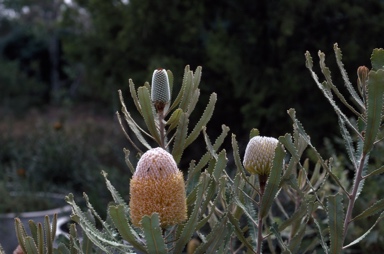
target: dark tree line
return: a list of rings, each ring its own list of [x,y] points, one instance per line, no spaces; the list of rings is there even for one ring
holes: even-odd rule
[[[17,92],[34,92],[29,83],[33,80],[43,85],[41,90],[52,100],[52,89],[59,87],[55,92],[61,94],[57,98],[69,98],[75,102],[91,100],[115,110],[118,106],[116,92],[120,88],[127,90],[127,79],[132,77],[137,86],[150,79],[153,69],[160,67],[170,69],[175,73],[176,82],[180,82],[184,66],[189,63],[193,69],[199,65],[203,66],[202,95],[206,100],[212,91],[217,91],[219,100],[214,121],[218,125],[211,128],[218,129],[222,123],[229,125],[235,134],[247,137],[249,129],[256,127],[265,135],[280,135],[291,130],[291,125],[285,110],[295,107],[300,118],[314,138],[321,142],[321,137],[331,135],[337,131],[333,113],[311,79],[304,63],[304,54],[307,49],[315,56],[318,49],[327,53],[328,63],[335,77],[339,76],[334,61],[332,49],[334,43],[338,42],[344,53],[344,62],[353,83],[356,79],[356,68],[361,65],[368,65],[371,49],[383,46],[384,2],[375,0],[358,0],[354,1],[328,0],[319,2],[302,0],[260,1],[231,0],[211,1],[159,1],[131,0],[127,3],[116,0],[78,0],[66,5],[64,1],[20,0],[3,2],[21,14],[21,18],[9,21],[3,18],[0,41],[0,64],[5,67],[11,60],[15,65],[14,70],[29,81],[27,89],[25,82],[16,82],[12,85]],[[49,2],[55,3],[57,8],[54,18],[44,22],[31,18],[33,9],[39,15],[38,7]],[[52,41],[56,38],[59,44],[58,73],[47,78],[47,70],[52,70],[52,59],[48,68],[43,64],[51,53]],[[9,89],[10,85],[3,81],[10,72],[0,72],[1,89]],[[8,55],[11,45],[20,49],[14,58]],[[29,38],[16,37],[16,32],[21,30]],[[33,53],[35,44],[42,47],[37,55]],[[28,49],[30,53],[28,60],[21,53]],[[26,6],[30,7],[30,13],[22,13]],[[60,85],[53,85],[56,76]],[[36,28],[32,32],[31,25]],[[14,38],[11,44],[10,36]]]

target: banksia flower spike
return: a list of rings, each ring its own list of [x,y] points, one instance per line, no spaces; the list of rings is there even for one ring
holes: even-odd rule
[[[171,154],[161,148],[155,148],[149,150],[142,155],[137,165],[136,170],[130,182],[130,217],[134,225],[140,227],[141,220],[145,215],[150,216],[155,212],[159,214],[161,225],[163,227],[180,223],[187,219],[187,215],[185,185],[182,172],[178,168],[176,163]]]
[[[159,68],[153,72],[151,90],[151,99],[157,111],[160,112],[166,111],[169,106],[170,98],[170,89],[168,75],[166,71],[166,70]]]
[[[244,157],[243,164],[246,170],[252,174],[256,174],[260,176],[268,176],[272,167],[276,146],[277,148],[278,141],[277,139],[270,137],[254,136],[249,142],[246,148]]]

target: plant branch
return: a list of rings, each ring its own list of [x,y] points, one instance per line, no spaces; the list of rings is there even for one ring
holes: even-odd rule
[[[359,166],[356,173],[356,177],[353,185],[352,192],[352,193],[348,195],[348,197],[349,201],[344,223],[344,237],[343,235],[344,240],[345,240],[349,224],[350,224],[352,215],[352,210],[353,210],[356,198],[360,183],[364,179],[362,176],[366,154],[364,153],[363,152],[360,162]]]

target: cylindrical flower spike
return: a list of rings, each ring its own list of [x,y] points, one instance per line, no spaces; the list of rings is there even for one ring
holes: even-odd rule
[[[159,68],[153,72],[151,90],[151,99],[154,104],[155,107],[158,112],[161,111],[161,112],[169,106],[170,98],[170,89],[168,75],[166,71],[166,70]]]
[[[272,167],[276,148],[278,143],[277,139],[270,137],[254,136],[249,142],[246,148],[243,163],[244,166],[247,171],[253,174],[257,174],[260,176],[268,176]]]
[[[141,219],[146,215],[151,216],[155,211],[159,214],[161,226],[164,227],[180,223],[186,220],[187,216],[185,185],[182,172],[178,168],[176,163],[171,154],[161,148],[155,148],[149,150],[142,155],[137,165],[136,170],[130,182],[130,215],[133,225],[141,227]]]

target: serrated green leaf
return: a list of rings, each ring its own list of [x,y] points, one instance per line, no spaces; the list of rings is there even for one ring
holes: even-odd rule
[[[274,201],[276,195],[279,189],[279,185],[281,180],[283,165],[285,154],[285,152],[281,144],[279,143],[276,148],[275,151],[275,156],[273,161],[273,165],[265,188],[265,191],[261,199],[260,207],[260,211],[259,211],[261,218],[265,218],[269,211]]]
[[[66,245],[62,243],[59,243],[57,249],[58,250],[54,253],[61,254],[70,254],[70,251]],[[89,253],[84,253],[87,254]]]
[[[280,233],[278,227],[277,223],[273,223],[271,227],[270,226],[270,230],[276,238],[279,244],[282,249],[282,253],[283,252],[287,251],[285,252],[291,253],[291,252],[286,244],[282,238]]]
[[[321,156],[319,152],[317,150],[312,144],[309,136],[305,131],[302,125],[297,119],[295,110],[291,108],[291,109],[288,110],[288,114],[289,114],[293,122],[294,130],[294,132],[301,136],[306,143],[311,147],[322,166],[327,172],[343,191],[344,193],[348,195],[348,192],[342,184],[337,176],[331,171],[329,167]]]
[[[192,131],[188,136],[186,140],[185,148],[191,144],[198,136],[204,125],[205,126],[206,126],[212,116],[217,99],[217,97],[216,93],[212,93],[210,97],[209,101],[200,119],[197,123]]]
[[[148,88],[142,86],[138,88],[138,96],[142,109],[143,117],[149,132],[152,136],[155,141],[159,144],[161,143],[159,133],[156,126],[154,115],[154,111],[150,97],[150,94]]]
[[[27,235],[24,227],[23,224],[19,218],[15,218],[15,228],[16,234],[18,241],[18,242],[22,249],[24,253],[27,253],[27,250],[25,244],[25,238]],[[36,235],[37,237],[37,234]]]
[[[289,250],[293,253],[298,253],[300,247],[304,236],[305,236],[306,224],[307,223],[302,223],[299,228],[298,231],[298,232],[290,241],[289,246],[288,244]]]
[[[191,115],[195,108],[200,97],[200,89],[197,89],[193,91],[191,96],[190,101],[188,105],[187,113],[190,115]]]
[[[382,48],[377,48],[375,49],[374,49],[371,56],[371,60],[372,68],[374,71],[384,68],[384,49]]]
[[[247,247],[247,249],[251,249],[251,251],[254,247],[252,246],[244,235],[244,233],[240,227],[239,225],[239,221],[230,213],[228,213],[228,218],[230,222],[231,222],[234,227],[234,231],[238,240],[240,240],[241,243],[244,244],[245,247]]]
[[[180,234],[179,239],[175,244],[175,246],[173,252],[176,253],[182,253],[182,251],[184,247],[188,242],[192,236],[195,230],[195,226],[198,220],[199,216],[200,207],[203,201],[203,193],[205,192],[209,185],[210,179],[210,177],[208,173],[203,172],[200,177],[199,183],[197,187],[196,196],[196,201],[195,201],[193,209],[187,221],[184,225]]]
[[[259,130],[256,128],[252,128],[254,129],[251,129],[249,137],[249,139],[251,139],[256,136],[259,136],[260,134]]]
[[[108,207],[109,213],[113,222],[120,234],[123,239],[129,242],[132,246],[141,251],[145,252],[145,248],[141,242],[138,240],[140,240],[139,236],[134,230],[129,223],[127,218],[125,214],[124,206],[120,205],[116,206],[111,205]]]
[[[340,194],[335,194],[337,195],[327,197],[327,203],[328,211],[327,213],[328,217],[328,221],[330,233],[330,254],[340,254],[342,251],[344,235],[344,229],[343,227],[344,217],[343,196]]]
[[[168,251],[162,235],[162,232],[160,224],[159,214],[157,213],[153,213],[150,217],[148,216],[144,216],[141,221],[145,238],[146,240],[146,246],[148,253],[164,254],[168,253]]]
[[[49,247],[44,245],[44,237],[43,228],[41,223],[38,223],[37,228],[37,238],[35,239],[34,240],[37,245],[37,246],[39,253],[44,253],[45,246],[46,247],[48,247],[47,250]],[[46,243],[47,245],[51,244],[51,248],[52,246],[52,242],[48,242]],[[49,241],[47,237],[46,240],[47,241]],[[52,248],[49,250],[52,251]]]
[[[124,199],[123,199],[119,193],[111,183],[108,178],[108,174],[104,171],[101,171],[101,173],[104,178],[107,188],[110,192],[113,198],[114,202],[118,204],[123,206],[125,211],[128,211],[129,209],[128,205]]]
[[[174,77],[172,71],[168,70],[165,72],[167,72],[169,83],[170,93],[172,99],[172,95],[174,83]]]
[[[342,62],[342,53],[336,42],[334,45],[334,50],[337,64],[342,75],[343,81],[344,79],[344,84],[352,97],[353,100],[358,104],[360,108],[364,109],[365,107],[363,102],[357,93],[349,80],[347,73]]]
[[[168,133],[172,130],[178,125],[179,121],[179,119],[183,111],[179,108],[173,112],[169,118],[166,123],[166,125],[170,125],[169,126],[167,130],[167,134]]]
[[[323,236],[323,232],[319,223],[316,219],[317,218],[312,217],[313,220],[318,230],[320,238],[320,243],[322,247],[325,254],[328,254],[328,247],[326,242]]]
[[[121,110],[127,123],[129,127],[134,133],[138,140],[148,149],[152,148],[151,147],[147,142],[144,137],[143,138],[142,132],[149,136],[149,134],[144,131],[134,120],[127,109],[126,105],[125,105],[121,90],[118,90],[120,101],[122,106]],[[131,139],[127,132],[126,132],[124,127],[119,113],[117,112],[116,114],[118,118],[119,122],[120,125],[125,135],[132,145],[136,149],[140,152],[140,148],[139,150],[136,145]]]
[[[302,202],[299,208],[294,212],[290,218],[284,221],[280,224],[279,223],[278,231],[282,231],[292,224],[299,222],[300,225],[300,222],[307,212],[307,204],[306,206],[305,202]]]
[[[377,134],[379,130],[381,119],[381,113],[383,106],[384,82],[384,69],[381,69],[376,72],[372,71],[369,72],[368,85],[368,98],[367,121],[367,125],[365,131],[363,151],[364,155],[365,154],[369,153],[372,148],[373,144],[375,141]]]
[[[374,170],[365,176],[363,177],[366,178],[367,178],[371,176],[378,175],[384,173],[384,165],[379,168],[375,170]]]
[[[45,216],[43,226],[44,224],[44,229],[46,240],[47,245],[48,253],[52,253],[53,245],[53,241],[54,237],[52,237],[50,225],[50,221],[49,216]]]
[[[193,72],[191,71],[189,71],[186,76],[183,82],[186,82],[183,85],[184,88],[181,100],[179,106],[183,111],[183,112],[187,112],[188,110],[188,106],[191,99],[192,94],[194,93],[193,88]]]
[[[213,253],[217,251],[225,237],[222,236],[226,235],[227,231],[226,233],[227,216],[225,215],[224,217],[220,218],[220,222],[217,223],[212,229],[208,236],[206,237],[206,241],[201,243],[197,249],[196,248],[195,254]]]
[[[172,154],[177,164],[180,162],[182,155],[184,151],[186,140],[188,129],[189,120],[188,117],[187,113],[182,113],[179,119],[179,122],[176,131],[175,135],[174,144],[172,151]]]
[[[288,133],[283,136],[279,137],[279,141],[283,144],[291,155],[292,155],[296,162],[298,162],[300,161],[300,157],[299,157],[297,149],[293,143],[291,134],[288,134]]]
[[[187,74],[190,72],[190,68],[188,64],[184,69],[184,72],[182,84],[179,92],[177,96],[171,105],[169,109],[169,111],[173,110],[180,102],[182,98],[184,91],[186,83]]]
[[[383,211],[384,209],[384,199],[382,199],[376,202],[371,206],[355,217],[351,220],[351,221],[363,219],[376,214]]]
[[[38,242],[38,227],[36,223],[32,220],[29,220],[28,223],[30,229],[31,235],[36,242]]]
[[[358,116],[362,115],[351,105],[348,102],[338,89],[332,82],[331,73],[328,67],[326,67],[325,62],[325,55],[324,53],[319,51],[320,65],[321,71],[322,71],[327,82],[326,82],[328,87],[333,91],[343,104],[355,114]],[[360,109],[364,109],[364,104],[362,100],[357,95],[353,87],[349,88],[353,90],[353,94],[356,96],[355,100],[357,100],[357,104],[362,108]],[[329,95],[332,96],[331,90],[329,90]]]
[[[344,249],[348,248],[353,245],[358,243],[366,237],[377,224],[380,221],[384,218],[384,212],[382,212],[373,225],[360,237],[355,240],[349,244],[343,247]]]
[[[136,107],[136,108],[141,115],[142,115],[141,105],[140,104],[136,91],[135,85],[132,79],[129,79],[129,87],[131,96]],[[121,100],[122,96],[121,95],[120,100],[123,104],[123,101]],[[121,93],[121,91],[119,90],[120,92],[118,93]]]
[[[34,241],[32,237],[28,236],[26,237],[25,237],[24,241],[26,252],[26,253],[31,254],[39,254],[38,249],[35,242]]]
[[[226,152],[224,148],[219,154],[217,158],[217,160],[215,164],[215,168],[213,172],[213,176],[216,181],[223,175],[223,171],[225,170],[228,160],[226,156]]]
[[[246,179],[246,173],[242,163],[241,160],[239,152],[239,148],[238,143],[236,139],[236,135],[234,134],[232,134],[232,139],[231,139],[233,154],[234,161],[238,172],[240,172],[244,179],[245,177]]]
[[[339,122],[340,131],[342,135],[344,142],[345,147],[348,155],[353,165],[355,170],[358,168],[358,163],[356,157],[355,158],[356,153],[351,136],[344,122],[340,117],[339,120],[338,118]],[[357,156],[360,157],[360,155]]]

